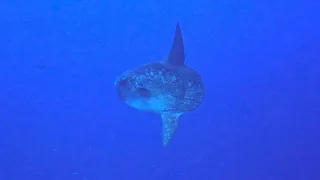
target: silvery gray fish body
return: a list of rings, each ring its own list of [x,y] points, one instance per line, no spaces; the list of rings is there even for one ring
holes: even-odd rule
[[[198,107],[203,102],[205,90],[203,82],[200,75],[194,70],[185,65],[185,61],[184,46],[180,27],[177,23],[173,44],[166,60],[159,62],[154,62],[147,64],[126,72],[116,79],[115,84],[119,98],[129,106],[138,110],[160,114],[162,119],[163,133],[163,144],[166,146],[171,139],[178,125],[179,117],[183,114],[191,111]]]

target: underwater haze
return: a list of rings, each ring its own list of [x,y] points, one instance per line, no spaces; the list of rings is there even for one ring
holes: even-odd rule
[[[55,0],[43,1],[1,0],[0,5],[0,180],[320,180],[320,2],[313,0],[265,0],[253,1],[223,0],[218,1],[208,0],[187,1],[175,0],[152,1],[148,0]],[[167,57],[172,44],[176,26],[179,21],[185,48],[185,64],[194,69],[201,75],[206,90],[203,103],[193,111],[182,115],[177,129],[169,144],[164,147],[162,141],[162,123],[159,115],[139,111],[126,106],[118,97],[114,83],[117,77],[124,72],[150,62],[162,61]]]

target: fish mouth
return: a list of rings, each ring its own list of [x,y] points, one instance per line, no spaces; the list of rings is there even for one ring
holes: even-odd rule
[[[125,100],[125,94],[123,93],[124,92],[119,89],[117,89],[117,93],[119,98],[121,99],[119,100]]]
[[[115,83],[115,84],[117,91],[118,97],[122,100],[124,100],[126,96],[126,92],[125,89],[127,89],[129,84],[128,85],[128,81],[125,79],[117,79]]]

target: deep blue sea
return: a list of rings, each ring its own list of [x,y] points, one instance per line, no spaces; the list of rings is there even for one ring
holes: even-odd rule
[[[320,3],[315,0],[262,0],[256,1],[222,0],[218,1],[208,0],[164,0],[160,1],[148,0],[0,0],[0,180],[320,180]],[[161,61],[166,58],[171,47],[177,21],[180,23],[185,44],[186,64],[199,72],[205,84],[206,94],[203,104],[192,112],[184,114],[181,118],[176,133],[168,146],[162,146],[161,119],[159,115],[139,111],[128,107],[118,98],[114,84],[116,77],[125,71],[150,62]]]

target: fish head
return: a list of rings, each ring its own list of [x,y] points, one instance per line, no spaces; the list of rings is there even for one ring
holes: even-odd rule
[[[144,86],[146,79],[144,78],[137,78],[137,75],[135,71],[127,71],[118,78],[116,79],[115,84],[117,93],[119,98],[127,104],[132,107],[134,107],[133,103],[137,103],[141,104],[140,106],[144,105],[150,99],[151,95],[151,90]]]
[[[153,112],[158,113],[162,113],[170,111],[173,111],[173,109],[178,102],[178,98],[184,93],[182,89],[181,83],[174,74],[174,68],[167,67],[167,64],[157,62],[144,65],[137,68],[135,70],[127,71],[116,80],[115,84],[118,96],[123,101],[129,106],[139,110]]]

